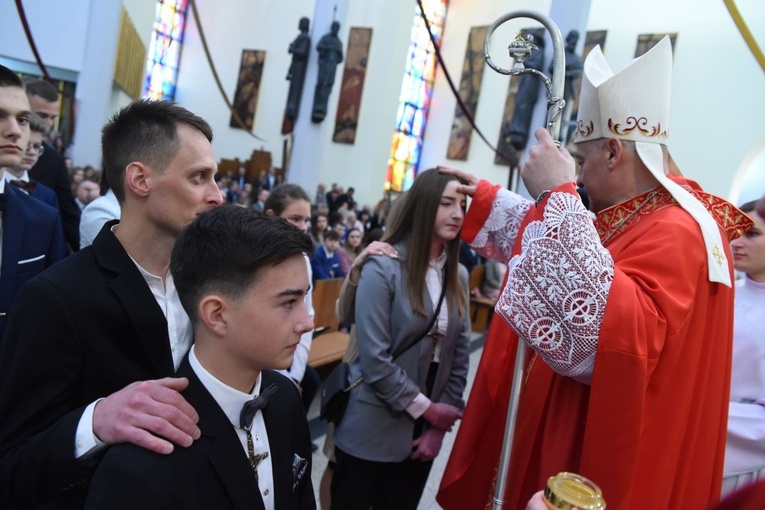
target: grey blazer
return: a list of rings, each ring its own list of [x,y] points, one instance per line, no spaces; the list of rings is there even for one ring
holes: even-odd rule
[[[350,380],[355,381],[364,375],[365,381],[352,391],[345,416],[335,431],[335,444],[345,452],[362,459],[381,462],[399,462],[411,455],[415,420],[404,410],[420,392],[425,393],[426,378],[433,349],[433,339],[427,336],[393,361],[392,356],[398,345],[410,343],[425,333],[434,312],[431,300],[424,289],[424,300],[428,313],[426,317],[414,314],[404,286],[408,275],[401,261],[406,255],[403,246],[396,246],[402,259],[394,260],[387,257],[370,257],[364,265],[356,293],[355,319],[360,353],[350,366]],[[450,316],[442,343],[440,362],[431,397],[431,401],[451,404],[459,408],[464,408],[463,396],[468,370],[470,331],[469,315],[451,317],[451,312],[459,309],[456,300],[448,301]],[[460,277],[468,304],[468,278],[466,269],[460,265]]]

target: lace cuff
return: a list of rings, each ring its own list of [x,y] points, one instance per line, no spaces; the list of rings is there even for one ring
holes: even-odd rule
[[[497,311],[530,347],[535,350],[554,371],[568,377],[588,377],[592,370],[610,287],[614,274],[614,263],[610,254],[603,246],[588,214],[578,197],[569,193],[553,190],[543,211],[543,221],[532,221],[523,232],[522,252],[510,261],[508,283],[497,304]]]
[[[521,223],[526,214],[533,204],[533,202],[505,189],[498,189],[493,201],[489,215],[470,245],[483,256],[498,261],[507,262],[510,258]]]

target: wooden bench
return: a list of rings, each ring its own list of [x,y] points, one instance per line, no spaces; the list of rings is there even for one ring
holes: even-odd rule
[[[316,368],[341,360],[346,350],[349,339],[349,334],[338,331],[339,324],[335,314],[335,304],[339,296],[343,281],[342,277],[333,279],[319,280],[315,282],[312,296],[314,311],[314,324],[315,330],[323,330],[314,337],[308,359],[308,363],[311,367]]]
[[[473,290],[477,288],[480,289],[483,283],[485,270],[485,265],[479,264],[473,267],[470,276],[470,290],[471,294],[470,303],[471,328],[473,332],[484,333],[488,327],[496,304],[494,300],[483,297],[477,297],[473,295]]]

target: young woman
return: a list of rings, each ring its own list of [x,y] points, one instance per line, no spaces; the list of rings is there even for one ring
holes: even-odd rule
[[[470,323],[468,315],[467,274],[458,264],[459,235],[464,219],[465,196],[457,192],[459,182],[456,178],[432,169],[419,174],[386,232],[386,239],[398,253],[398,258],[370,257],[363,267],[357,288],[355,314],[359,352],[350,369],[350,381],[364,379],[352,391],[345,416],[334,432],[336,464],[331,490],[332,509],[379,508],[416,509],[435,456],[439,453],[444,435],[461,415],[468,365]]]
[[[284,218],[307,234],[311,208],[309,197],[300,186],[288,183],[277,186],[270,193],[264,205],[265,214]],[[287,370],[280,371],[286,376],[292,379],[301,390],[304,407],[307,412],[318,390],[320,378],[316,370],[306,364],[311,347],[313,331],[302,334],[301,340],[295,351],[292,366]],[[310,290],[305,297],[305,305],[312,319],[314,315]],[[312,281],[312,274],[310,262],[306,259],[309,281]]]
[[[360,230],[356,228],[352,228],[347,232],[345,240],[338,251],[338,256],[340,263],[340,268],[343,274],[347,275],[350,269],[351,265],[362,250],[362,234]]]
[[[328,217],[323,214],[317,214],[311,221],[311,230],[310,234],[314,243],[314,249],[322,245],[324,240],[324,234],[327,230],[329,226]]]

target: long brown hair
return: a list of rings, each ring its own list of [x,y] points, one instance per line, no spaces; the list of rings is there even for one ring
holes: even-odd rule
[[[407,192],[396,200],[396,214],[390,218],[383,241],[393,244],[404,242],[407,246],[406,256],[402,262],[407,269],[408,277],[405,283],[409,299],[415,312],[424,316],[427,312],[422,298],[425,285],[425,277],[428,269],[436,216],[446,184],[457,177],[441,173],[436,167],[419,173],[412,186]],[[446,298],[458,301],[459,315],[464,315],[466,310],[465,292],[458,274],[460,240],[458,235],[454,240],[445,242],[447,284]],[[454,311],[450,309],[450,315],[454,315]]]

